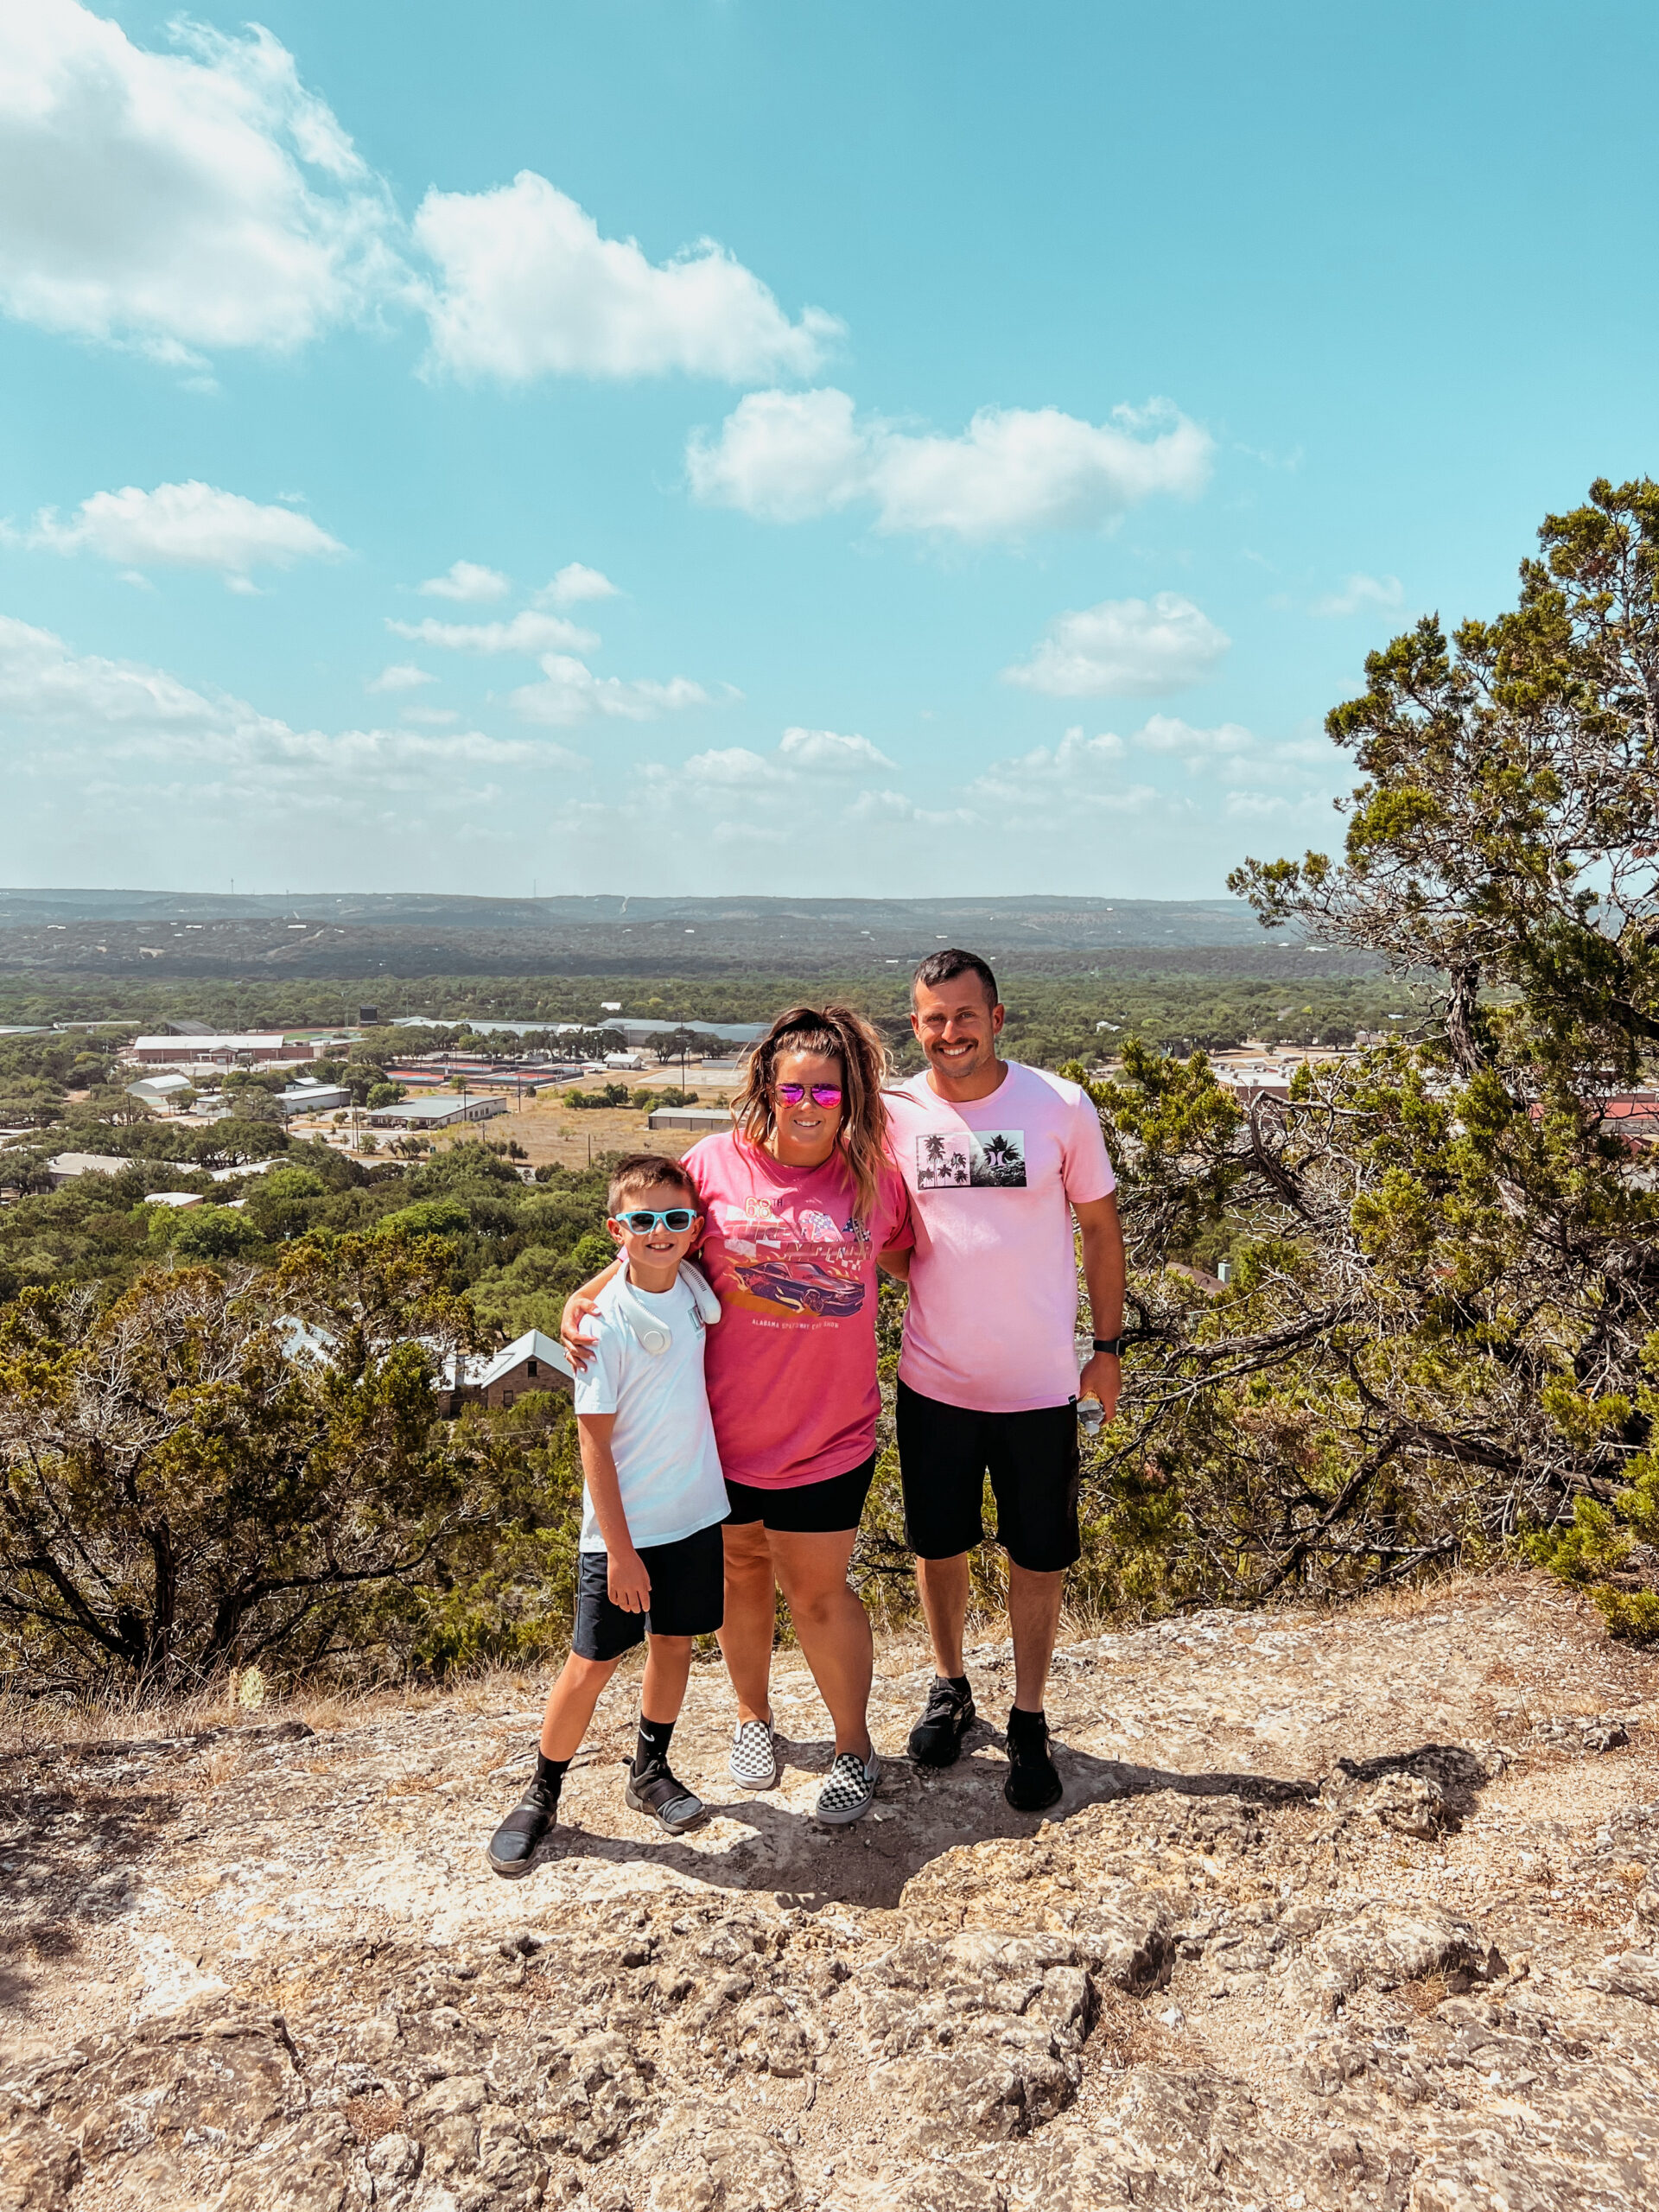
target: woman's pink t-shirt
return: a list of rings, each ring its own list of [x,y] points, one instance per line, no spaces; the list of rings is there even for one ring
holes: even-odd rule
[[[839,1153],[816,1169],[785,1166],[734,1133],[704,1138],[683,1156],[702,1203],[706,1225],[697,1259],[721,1300],[721,1320],[707,1333],[705,1376],[721,1465],[730,1479],[760,1488],[794,1487],[848,1472],[873,1454],[879,1405],[874,1332],[878,1287],[875,1255],[913,1243],[906,1189],[896,1169],[882,1173],[874,1218],[866,1226],[854,1219],[854,1179]]]

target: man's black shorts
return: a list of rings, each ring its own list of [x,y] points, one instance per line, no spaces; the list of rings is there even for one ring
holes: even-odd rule
[[[842,1474],[804,1484],[777,1487],[747,1484],[728,1477],[726,1484],[730,1508],[727,1519],[733,1526],[761,1523],[768,1529],[784,1533],[842,1533],[858,1527],[874,1478],[876,1461],[874,1453],[867,1460]]]
[[[672,1543],[639,1548],[639,1555],[651,1581],[649,1610],[644,1614],[628,1612],[615,1605],[607,1595],[608,1557],[603,1551],[580,1553],[572,1653],[589,1661],[606,1662],[616,1659],[652,1635],[684,1637],[713,1633],[723,1625],[723,1541],[719,1523]]]
[[[1006,1414],[976,1412],[938,1402],[916,1392],[900,1380],[897,1389],[897,1428],[907,1541],[920,1559],[945,1559],[968,1551],[984,1539],[981,1511],[984,1476],[988,1473],[997,1508],[997,1538],[1015,1564],[1031,1572],[1060,1571],[1077,1560],[1081,1549],[1077,1509],[1081,1475],[1075,1400],[1056,1407]]]

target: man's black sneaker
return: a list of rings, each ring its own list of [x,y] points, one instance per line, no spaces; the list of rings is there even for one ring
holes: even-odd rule
[[[702,1824],[707,1816],[707,1808],[696,1795],[679,1782],[664,1764],[656,1764],[639,1776],[630,1771],[625,1789],[625,1801],[630,1808],[654,1819],[665,1834],[677,1836]]]
[[[1044,1811],[1061,1798],[1064,1785],[1050,1754],[1047,1726],[1040,1716],[1025,1714],[1011,1711],[1007,1741],[1011,1768],[1004,1784],[1004,1798],[1014,1809],[1028,1814]]]
[[[507,1878],[519,1878],[529,1873],[537,1849],[556,1818],[560,1792],[533,1778],[521,1800],[500,1824],[486,1848],[487,1862],[497,1874]]]
[[[941,1769],[957,1763],[964,1735],[977,1718],[971,1692],[960,1691],[949,1680],[936,1677],[921,1719],[910,1733],[907,1746],[910,1757],[918,1764]]]

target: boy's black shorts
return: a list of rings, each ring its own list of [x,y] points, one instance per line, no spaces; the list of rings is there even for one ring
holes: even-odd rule
[[[997,1510],[997,1538],[1015,1564],[1031,1572],[1057,1572],[1077,1561],[1081,1551],[1077,1508],[1081,1474],[1075,1399],[1056,1407],[1006,1414],[975,1412],[928,1398],[899,1381],[896,1411],[906,1540],[920,1559],[950,1559],[982,1541],[982,1506],[983,1478],[989,1475]]]
[[[681,1637],[713,1633],[723,1624],[723,1541],[719,1523],[670,1544],[639,1548],[651,1585],[649,1610],[644,1614],[627,1612],[612,1603],[607,1590],[608,1557],[605,1552],[581,1552],[571,1652],[585,1659],[601,1662],[616,1659],[652,1635]]]

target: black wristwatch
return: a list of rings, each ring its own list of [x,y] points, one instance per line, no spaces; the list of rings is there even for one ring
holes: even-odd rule
[[[1121,1335],[1109,1339],[1095,1338],[1092,1343],[1093,1351],[1096,1354],[1103,1353],[1115,1357],[1122,1357],[1122,1338]]]

